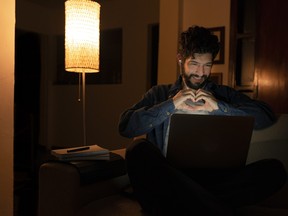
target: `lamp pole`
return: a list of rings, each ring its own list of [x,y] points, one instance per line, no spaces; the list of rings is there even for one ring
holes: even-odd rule
[[[85,91],[86,87],[85,76],[85,72],[82,72],[82,110],[83,108],[82,112],[83,116],[82,115],[83,119],[83,145],[85,146],[87,145],[86,130],[86,104],[85,97],[86,93]]]

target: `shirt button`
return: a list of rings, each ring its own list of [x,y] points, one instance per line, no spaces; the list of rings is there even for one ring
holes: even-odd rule
[[[169,112],[166,112],[166,113],[168,116],[172,113]]]
[[[153,127],[152,123],[151,125],[150,123],[149,127]]]

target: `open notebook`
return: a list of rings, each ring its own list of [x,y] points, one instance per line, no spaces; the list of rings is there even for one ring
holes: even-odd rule
[[[245,165],[254,124],[254,118],[250,116],[226,116],[204,115],[178,114],[173,114],[171,117],[168,141],[167,153],[166,157],[172,164],[179,168],[225,168],[240,167]]]

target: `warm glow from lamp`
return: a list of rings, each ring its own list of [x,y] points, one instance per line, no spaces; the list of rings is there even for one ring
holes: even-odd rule
[[[65,68],[67,72],[92,73],[99,72],[99,47],[100,35],[99,31],[100,19],[100,4],[94,1],[90,0],[67,0],[65,3]]]

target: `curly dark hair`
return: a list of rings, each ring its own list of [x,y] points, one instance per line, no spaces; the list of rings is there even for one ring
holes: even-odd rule
[[[188,28],[188,30],[181,33],[180,40],[179,53],[184,60],[189,57],[194,55],[196,53],[201,53],[199,54],[207,53],[211,53],[212,55],[213,61],[219,51],[220,47],[220,44],[217,36],[212,34],[209,30],[203,27],[197,26],[193,26]]]

